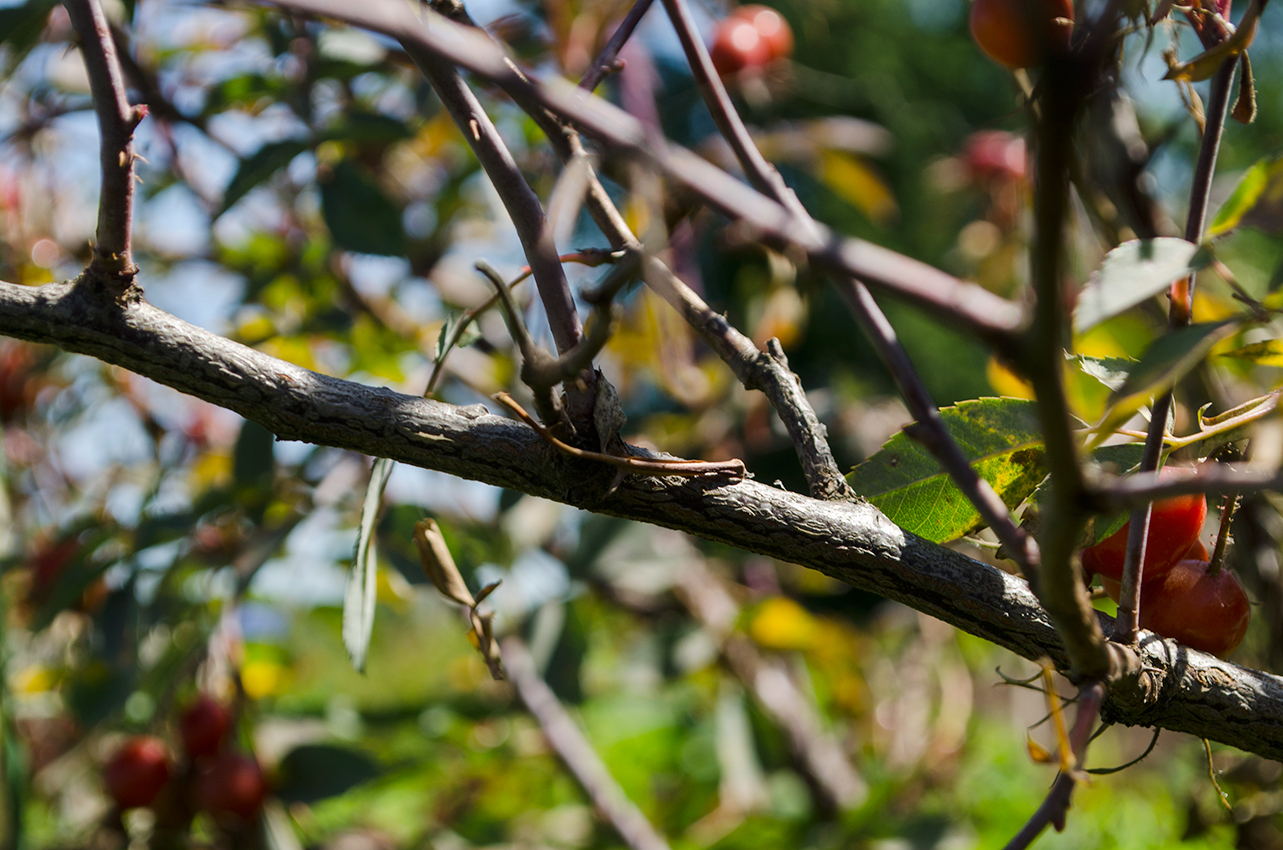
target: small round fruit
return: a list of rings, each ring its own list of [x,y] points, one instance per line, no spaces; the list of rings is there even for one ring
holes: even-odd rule
[[[200,809],[213,815],[217,818],[231,816],[245,821],[254,817],[261,807],[267,792],[266,782],[261,769],[256,760],[246,755],[230,751],[224,751],[200,764],[194,786],[195,802]]]
[[[720,75],[731,75],[749,68],[758,68],[767,64],[771,58],[770,45],[751,20],[734,15],[721,21],[718,25],[710,52],[713,64]]]
[[[781,14],[770,7],[758,5],[747,5],[737,10],[733,17],[749,20],[767,45],[770,61],[792,57],[794,46],[794,38],[789,24]]]
[[[1072,0],[973,0],[969,20],[972,37],[984,53],[997,62],[1010,68],[1030,68],[1041,64],[1050,50],[1064,51],[1068,48],[1073,27],[1074,11]]]
[[[1144,565],[1144,582],[1157,579],[1185,556],[1200,534],[1207,512],[1206,498],[1199,493],[1155,502],[1152,509]],[[1121,580],[1130,524],[1129,522],[1111,536],[1084,550],[1082,554],[1082,564],[1085,574],[1097,574],[1117,581]],[[1193,470],[1179,467],[1165,467],[1160,473],[1160,480],[1192,474]]]
[[[1243,641],[1250,619],[1250,604],[1242,586],[1232,573],[1223,568],[1213,575],[1206,561],[1185,560],[1173,567],[1159,582],[1143,584],[1142,590],[1139,625],[1195,649],[1223,658],[1229,655]]]
[[[1181,560],[1190,560],[1206,562],[1210,561],[1210,555],[1206,547],[1201,540],[1196,540]],[[1120,603],[1121,591],[1121,585],[1119,581],[1102,576],[1101,580],[1102,586],[1108,596],[1116,603]],[[1161,580],[1162,576],[1152,579],[1146,574],[1145,580],[1142,585],[1144,587]]]
[[[215,754],[222,746],[231,724],[231,718],[227,708],[208,694],[201,694],[186,707],[180,716],[179,727],[180,735],[186,754],[193,760],[201,757]]]
[[[168,752],[163,742],[152,736],[138,736],[127,739],[115,752],[103,768],[103,781],[107,793],[122,810],[149,805],[155,800],[170,778],[170,768]]]
[[[1027,154],[1025,140],[1006,131],[989,130],[973,133],[963,143],[962,160],[973,179],[980,181],[1014,182],[1025,179],[1027,171]]]

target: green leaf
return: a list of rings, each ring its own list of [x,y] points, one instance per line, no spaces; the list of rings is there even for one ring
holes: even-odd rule
[[[1220,356],[1247,360],[1264,366],[1283,367],[1283,339],[1273,339],[1248,345],[1223,354]]]
[[[260,424],[246,419],[243,425],[234,448],[233,459],[233,479],[238,490],[246,489],[257,490],[270,487],[274,469],[274,450],[275,436]]]
[[[1244,322],[1241,318],[1218,322],[1194,324],[1162,336],[1150,346],[1131,370],[1123,384],[1111,394],[1110,407],[1099,433],[1106,434],[1128,419],[1154,396],[1168,390],[1203,359],[1214,345],[1236,332]]]
[[[1137,361],[1122,357],[1096,357],[1088,355],[1071,355],[1070,359],[1078,363],[1083,373],[1095,379],[1100,383],[1114,391],[1122,386],[1131,370],[1135,365]]]
[[[483,336],[474,325],[470,325],[460,333],[458,329],[460,323],[466,315],[466,311],[453,311],[446,319],[439,333],[434,350],[434,363],[440,363],[454,347],[464,348]],[[458,339],[454,339],[455,333],[459,333]]]
[[[322,213],[335,245],[341,249],[361,253],[385,255],[400,255],[404,253],[405,243],[400,211],[393,201],[385,195],[367,169],[354,161],[345,159],[338,162],[320,182]]]
[[[953,540],[981,527],[980,515],[930,453],[901,430],[872,458],[856,467],[848,477],[852,487],[903,528],[934,542]],[[1015,508],[1034,490],[1045,475],[1043,467],[1043,440],[1035,403],[1027,400],[987,398],[964,402],[940,411],[949,431],[979,474],[987,480],[1008,507]]]
[[[363,502],[357,540],[345,590],[342,624],[342,638],[353,667],[359,672],[364,672],[373,627],[377,589],[377,559],[374,532],[384,489],[396,462],[385,458],[377,458],[374,463]]]
[[[249,157],[242,160],[237,172],[229,183],[224,195],[218,214],[224,213],[252,189],[270,178],[280,169],[286,166],[297,156],[308,149],[307,144],[296,139],[265,144]]]
[[[1074,314],[1074,331],[1079,334],[1167,289],[1172,283],[1208,265],[1211,259],[1211,251],[1182,239],[1165,237],[1146,240],[1132,240],[1117,247],[1106,256],[1100,268],[1080,291]]]
[[[49,14],[56,4],[55,0],[30,0],[26,4],[0,9],[0,45],[6,45],[10,48],[4,58],[5,71],[15,68],[38,41],[47,21]]]
[[[1272,159],[1261,159],[1246,172],[1233,192],[1220,208],[1207,231],[1208,238],[1224,235],[1237,227],[1263,200],[1276,204],[1283,199],[1283,157]]]
[[[411,138],[414,134],[404,122],[386,115],[362,111],[354,111],[348,113],[325,131],[322,137],[326,140],[387,144]]]
[[[275,792],[284,802],[310,804],[342,794],[354,787],[382,775],[383,769],[366,754],[354,749],[322,744],[305,744],[292,749],[280,762]]]

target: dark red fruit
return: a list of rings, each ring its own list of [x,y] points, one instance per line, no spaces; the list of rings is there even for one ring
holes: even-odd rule
[[[1181,560],[1192,560],[1206,562],[1210,560],[1210,555],[1206,547],[1201,540],[1196,540]],[[1116,603],[1120,602],[1121,590],[1121,585],[1119,581],[1102,576],[1101,580],[1102,586],[1108,596]],[[1162,579],[1162,574],[1152,581],[1147,573],[1142,586],[1148,585]]]
[[[256,760],[248,756],[230,751],[224,751],[210,759],[205,760],[198,770],[194,786],[195,802],[200,809],[218,817],[231,817],[248,820],[255,816],[261,807],[267,792],[266,780]]]
[[[185,752],[192,759],[213,755],[221,748],[231,725],[231,717],[227,708],[208,694],[202,694],[185,708],[181,715],[179,725],[180,736]]]
[[[1206,517],[1207,508],[1205,496],[1189,495],[1156,502],[1152,507],[1143,573],[1145,582],[1157,579],[1181,560],[1197,540]],[[1115,581],[1121,580],[1130,522],[1109,537],[1082,551],[1082,565],[1086,575],[1097,574]],[[1177,467],[1165,467],[1160,474],[1161,479],[1192,474],[1193,470]]]
[[[973,0],[969,17],[970,31],[977,45],[993,60],[1010,68],[1028,68],[1041,65],[1050,50],[1067,50],[1073,27],[1074,9],[1072,0]]]
[[[126,809],[150,805],[169,781],[170,775],[169,754],[163,742],[152,736],[136,736],[125,741],[103,768],[103,781],[107,793],[121,809]]]
[[[1224,568],[1213,574],[1206,561],[1184,560],[1167,572],[1160,581],[1142,585],[1139,625],[1193,648],[1224,659],[1243,641],[1250,619],[1250,604],[1242,586],[1232,573]]]

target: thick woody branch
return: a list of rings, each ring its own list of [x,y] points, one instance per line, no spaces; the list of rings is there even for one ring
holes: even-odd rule
[[[764,241],[801,248],[818,266],[861,279],[868,285],[906,299],[995,344],[1005,346],[1025,324],[1025,308],[911,258],[861,240],[840,237],[823,227],[798,221],[790,211],[690,151],[654,138],[635,117],[599,98],[589,97],[579,88],[561,80],[542,82],[525,77],[490,38],[425,9],[421,11],[427,26],[407,6],[394,2],[368,2],[358,6],[333,0],[279,0],[272,5],[302,13],[329,17],[389,35],[484,77],[511,92],[519,91],[605,144],[611,151],[647,162]]]
[[[1030,659],[1050,657],[1060,670],[1068,666],[1066,653],[1047,615],[1024,581],[901,530],[866,502],[821,501],[753,482],[714,476],[692,478],[630,476],[612,490],[614,469],[565,457],[521,423],[488,414],[482,406],[460,408],[317,374],[195,327],[147,304],[136,293],[120,301],[68,283],[33,288],[0,282],[0,334],[53,345],[100,359],[236,412],[263,425],[281,438],[352,450],[492,484],[598,512],[667,527],[818,570],[837,579],[907,605]],[[1283,758],[1283,678],[1242,668],[1150,635],[1138,648],[1144,672],[1139,678],[1116,683],[1102,713],[1107,722],[1159,726],[1208,738],[1271,758]]]
[[[132,135],[134,129],[146,113],[145,108],[132,108],[127,100],[125,84],[110,25],[98,0],[68,0],[65,5],[80,41],[90,85],[91,95],[100,130],[101,189],[91,279],[114,281],[116,290],[127,287],[136,271],[131,258],[131,223],[133,208],[135,154]]]

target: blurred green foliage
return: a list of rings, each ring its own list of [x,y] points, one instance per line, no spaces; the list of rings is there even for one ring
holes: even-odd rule
[[[1037,807],[1054,775],[1026,754],[1025,731],[1050,748],[1043,695],[1002,681],[1036,668],[935,621],[790,565],[411,469],[394,472],[378,529],[378,605],[366,676],[351,670],[340,637],[342,586],[369,467],[363,457],[275,440],[263,428],[98,363],[15,342],[0,343],[4,633],[2,846],[32,848],[153,846],[321,848],[620,847],[506,683],[495,682],[467,638],[468,623],[425,582],[410,534],[418,518],[435,516],[472,591],[504,579],[488,602],[502,631],[524,637],[548,681],[628,796],[676,848],[969,848],[1005,843]],[[457,130],[404,56],[388,42],[275,14],[144,2],[112,10],[131,55],[130,86],[153,100],[138,140],[144,156],[136,252],[149,299],[184,318],[312,370],[423,393],[443,323],[489,296],[471,264],[486,258],[514,277],[524,263],[508,222]],[[810,210],[838,231],[867,238],[1012,296],[1024,287],[1030,186],[1021,174],[988,175],[965,159],[972,133],[1026,128],[1018,84],[970,44],[962,0],[827,0],[781,4],[798,40],[794,60],[736,88],[737,104]],[[74,275],[87,259],[96,161],[88,99],[65,13],[41,0],[1,8],[0,278],[33,285]],[[873,455],[909,418],[878,358],[820,276],[775,252],[726,237],[720,219],[673,196],[673,266],[757,343],[780,337],[847,468]],[[805,489],[791,448],[760,395],[744,392],[662,301],[636,290],[601,362],[631,417],[624,436],[690,457],[742,457],[759,479]],[[1276,847],[1283,838],[1278,765],[1219,749],[1214,760],[1235,811],[1222,812],[1198,742],[1167,734],[1145,763],[1080,787],[1058,847]],[[231,747],[256,755],[272,783],[267,818],[281,828],[117,813],[103,794],[99,769],[124,734],[157,734],[172,745],[179,777],[188,769],[175,737],[180,709],[200,690],[223,699],[237,717]],[[1146,185],[1171,219],[1182,217],[1196,135],[1156,57],[1171,39],[1192,50],[1184,26],[1166,24],[1127,38],[1122,74],[1148,155]],[[641,98],[675,140],[717,159],[712,125],[655,9],[605,96]],[[473,10],[533,64],[578,76],[621,9],[609,4],[550,0]],[[884,305],[939,405],[1025,390],[984,347],[897,302]],[[834,810],[786,732],[730,657],[734,645],[782,671],[863,790],[844,810]],[[1253,54],[1261,108],[1256,124],[1228,129],[1217,196],[1229,196],[1235,173],[1283,151],[1278,10],[1270,11]],[[1256,555],[1278,545],[1277,504],[1263,497],[1247,510],[1237,567],[1262,605],[1240,662],[1279,669],[1277,578]],[[516,383],[515,353],[501,320],[489,313],[451,359],[436,397],[468,405]],[[1217,242],[1217,254],[1247,293],[1277,307],[1283,267],[1279,222],[1266,211]],[[542,137],[511,103],[479,84],[482,99],[539,195],[547,200],[559,173]],[[1151,303],[1107,322],[1076,341],[1081,355],[1137,359],[1165,326]],[[1069,237],[1079,283],[1121,239],[1138,234],[1125,209],[1100,227],[1082,202]],[[1092,748],[1090,766],[1124,763],[1149,743],[1146,730],[1109,729]],[[703,621],[685,579],[695,569],[734,604],[730,624]],[[1221,360],[1214,374],[1237,388],[1277,386],[1273,366]],[[1089,422],[1102,416],[1107,394],[1088,372],[1069,381],[1074,407]],[[1225,281],[1207,274],[1195,317],[1214,322],[1235,308]],[[605,162],[605,173],[630,217],[652,214],[630,199],[630,163]],[[563,252],[604,244],[585,218],[569,223]],[[531,324],[541,334],[538,301],[520,288]],[[599,273],[567,265],[577,288]],[[955,544],[992,560],[981,538]],[[1222,351],[1259,341],[1235,332]],[[728,9],[699,6],[708,24]]]

